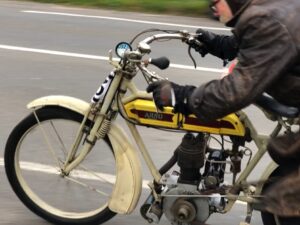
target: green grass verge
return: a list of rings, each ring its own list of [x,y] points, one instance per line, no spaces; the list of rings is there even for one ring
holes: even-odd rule
[[[133,11],[148,12],[162,13],[171,14],[176,14],[190,16],[209,15],[208,4],[209,0],[28,0],[30,1],[61,4],[87,7],[104,8],[119,10]]]

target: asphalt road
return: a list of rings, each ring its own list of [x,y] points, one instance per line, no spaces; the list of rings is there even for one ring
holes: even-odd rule
[[[224,28],[220,23],[204,18],[193,18],[97,10],[66,7],[52,5],[10,1],[0,1],[0,57],[1,61],[0,72],[0,100],[1,104],[0,117],[1,122],[0,137],[0,224],[44,225],[48,223],[30,212],[17,198],[11,189],[5,176],[3,164],[3,151],[9,133],[20,120],[29,113],[25,105],[37,97],[55,94],[61,94],[75,97],[88,101],[111,69],[110,64],[102,57],[107,57],[109,49],[113,49],[119,41],[129,41],[134,35],[143,30],[151,28],[170,29],[185,29],[194,32],[198,26],[206,27],[218,33],[229,34],[229,30]],[[198,64],[198,70],[178,68],[172,67],[159,73],[178,83],[187,84],[198,84],[219,77],[222,66],[222,61],[209,56],[204,59],[194,54]],[[147,146],[151,146],[150,151],[157,166],[162,165],[170,156],[180,141],[182,135],[170,133],[158,132],[152,129],[139,128]],[[151,57],[168,56],[172,63],[180,67],[193,65],[187,54],[187,48],[183,43],[171,41],[153,44]],[[239,224],[245,217],[246,206],[238,203],[228,215],[213,215],[207,222],[212,225],[230,225]],[[274,124],[265,120],[263,114],[253,107],[246,109],[260,133],[269,133]],[[140,217],[138,207],[133,214],[126,216],[117,216],[105,224],[111,225],[126,224],[148,224]],[[258,225],[262,224],[259,213],[254,213],[253,224]],[[137,85],[141,88],[145,88],[145,82],[140,78],[136,78]],[[150,179],[150,175],[143,164],[145,179]],[[144,188],[140,203],[149,193]],[[164,217],[159,224],[170,224]],[[252,176],[257,178],[260,168]],[[212,68],[216,72],[210,72]]]

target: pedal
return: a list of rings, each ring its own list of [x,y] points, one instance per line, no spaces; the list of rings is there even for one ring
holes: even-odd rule
[[[249,225],[251,224],[244,221],[242,221],[242,223],[241,221],[239,225]]]

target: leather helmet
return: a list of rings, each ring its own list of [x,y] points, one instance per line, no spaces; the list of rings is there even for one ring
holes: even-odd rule
[[[233,27],[236,23],[240,15],[250,3],[253,0],[226,0],[233,14],[233,18],[225,24],[228,26]]]

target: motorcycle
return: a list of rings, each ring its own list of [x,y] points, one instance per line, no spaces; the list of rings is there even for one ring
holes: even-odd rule
[[[204,224],[212,213],[228,213],[237,200],[247,203],[247,215],[243,224],[250,224],[252,213],[264,190],[265,182],[276,173],[277,165],[273,162],[266,166],[257,184],[246,181],[249,175],[260,161],[267,150],[266,145],[269,138],[274,137],[284,128],[289,133],[298,116],[298,109],[283,106],[266,95],[261,107],[267,118],[277,122],[277,126],[269,136],[258,133],[245,112],[241,111],[229,115],[210,123],[203,123],[193,115],[186,116],[173,112],[173,107],[166,107],[163,112],[157,110],[151,95],[138,89],[132,80],[141,74],[148,83],[165,79],[147,68],[152,65],[165,70],[169,65],[169,60],[165,57],[153,59],[146,58],[151,51],[151,42],[163,40],[178,40],[188,45],[190,51],[192,46],[201,46],[196,34],[182,31],[151,29],[138,34],[130,43],[122,42],[116,46],[116,53],[120,60],[113,59],[112,51],[109,52],[109,62],[114,68],[93,96],[90,103],[68,96],[48,96],[35,99],[26,106],[32,112],[14,128],[7,141],[5,151],[5,168],[8,179],[14,191],[21,201],[33,212],[52,223],[69,225],[73,224],[91,225],[104,223],[117,214],[130,214],[135,209],[140,198],[142,188],[146,185],[142,178],[141,164],[136,147],[132,144],[125,132],[116,121],[118,114],[124,120],[153,178],[147,185],[150,189],[149,195],[140,209],[141,216],[150,223],[159,223],[163,213],[172,224],[181,225]],[[142,126],[164,130],[168,132],[181,131],[185,133],[181,143],[176,149],[170,159],[159,170],[155,165],[136,126]],[[157,32],[138,42],[134,50],[132,47],[137,38],[149,32]],[[251,149],[246,144],[253,141],[258,150],[253,157]],[[217,149],[211,145],[213,139],[221,146]],[[231,175],[231,184],[225,181],[225,174]],[[243,169],[242,160],[248,157],[248,161]],[[171,170],[177,164],[178,169]]]

